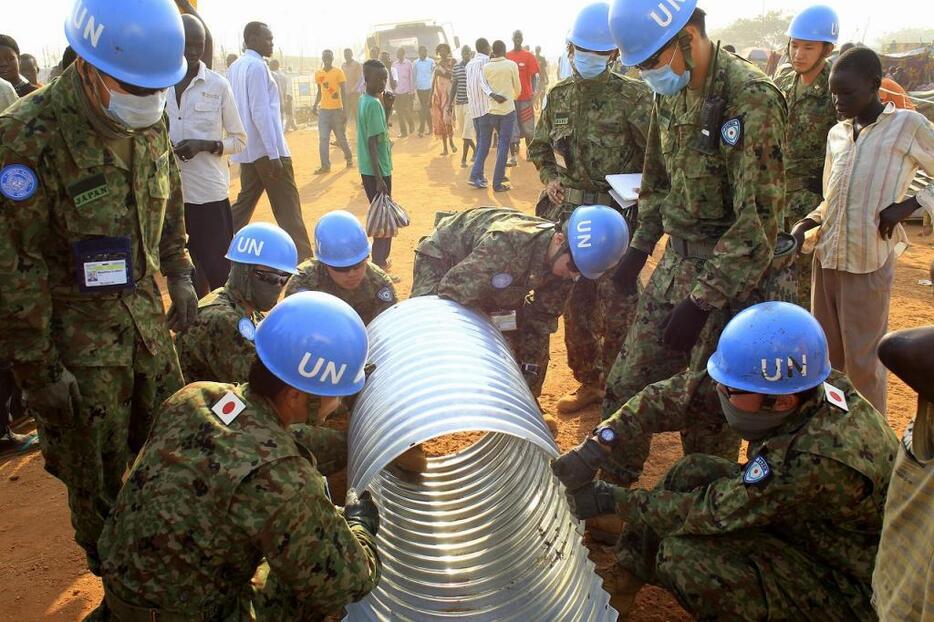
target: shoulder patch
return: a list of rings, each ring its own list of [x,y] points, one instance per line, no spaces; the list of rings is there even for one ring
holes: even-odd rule
[[[844,392],[830,384],[825,382],[823,385],[826,401],[830,404],[839,408],[848,413],[848,406]]]
[[[503,289],[509,286],[513,282],[513,278],[511,274],[505,273],[496,273],[491,279],[491,284],[494,288],[499,289]]]
[[[252,342],[255,338],[256,328],[251,319],[243,316],[238,322],[238,329],[241,335],[247,340]]]
[[[768,479],[771,475],[771,469],[765,457],[761,455],[757,455],[752,461],[748,463],[743,473],[743,483],[749,485],[756,485],[761,483]]]
[[[393,294],[391,290],[387,285],[377,291],[376,297],[380,300],[384,302],[391,302],[394,298]]]
[[[743,130],[743,125],[741,117],[735,117],[727,120],[721,127],[721,137],[724,144],[731,146],[735,146],[741,141]]]
[[[20,164],[10,164],[0,169],[0,194],[13,201],[23,201],[32,197],[36,192],[38,188],[38,179],[34,171],[26,165]]]
[[[229,425],[247,406],[232,392],[228,391],[218,402],[213,405],[211,409],[214,413],[225,425]]]

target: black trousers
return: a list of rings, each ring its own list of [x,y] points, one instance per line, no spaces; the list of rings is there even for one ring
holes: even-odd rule
[[[385,270],[388,259],[390,253],[392,238],[374,238],[372,249],[372,262]],[[376,184],[376,177],[372,175],[361,174],[363,184],[368,201],[371,203],[377,195]],[[391,176],[384,177],[390,196],[392,191],[392,180]]]
[[[225,285],[231,266],[225,256],[234,233],[233,228],[231,207],[228,198],[224,200],[202,204],[185,203],[185,220],[187,232],[189,237],[187,246],[192,258],[196,272],[194,281],[198,295],[202,297],[211,291]]]
[[[420,106],[419,115],[419,133],[425,133],[425,127],[427,124],[427,133],[431,134],[433,130],[432,125],[431,106],[432,92],[431,88],[426,90],[417,90],[417,94]]]

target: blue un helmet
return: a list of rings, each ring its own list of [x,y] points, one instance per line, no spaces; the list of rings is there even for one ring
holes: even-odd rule
[[[370,253],[370,244],[366,232],[355,216],[345,210],[337,210],[325,214],[317,223],[315,229],[315,244],[316,258],[323,264],[337,268],[349,267],[358,264],[367,258]]]
[[[621,61],[624,65],[633,66],[641,64],[658,51],[684,28],[694,11],[698,0],[614,0],[609,13],[609,26],[617,46],[621,53]]]
[[[600,205],[578,206],[570,216],[565,231],[571,256],[580,273],[587,279],[596,279],[617,264],[629,245],[630,237],[629,227],[624,217],[618,212],[610,207]]]
[[[804,309],[791,303],[773,301],[757,304],[737,314],[725,327],[720,337],[717,349],[708,361],[706,369],[713,380],[728,387],[761,394],[784,395],[808,390],[821,384],[831,373],[826,337],[818,321]]]
[[[836,12],[831,7],[824,5],[813,5],[798,13],[791,22],[786,34],[791,39],[825,42],[832,44],[837,44],[839,32],[839,20]]]
[[[365,381],[364,369],[368,354],[368,339],[365,327],[358,314],[348,304],[334,296],[321,292],[303,291],[288,297],[276,305],[260,323],[256,331],[255,342],[258,357],[271,373],[288,385],[303,392],[320,396],[347,396],[359,392]]]
[[[611,51],[617,47],[610,32],[608,18],[610,6],[607,2],[595,2],[584,7],[578,14],[566,40],[579,48],[596,52],[606,52]]]
[[[296,245],[290,236],[284,230],[277,226],[269,223],[253,223],[244,227],[234,235],[225,257],[235,263],[260,265],[291,274],[297,274],[298,255]]]
[[[186,73],[187,64],[184,58],[185,37],[180,13],[172,0],[76,0],[73,8],[65,23],[65,35],[70,45],[78,55],[99,70],[120,81],[143,88],[164,89],[179,82]]]

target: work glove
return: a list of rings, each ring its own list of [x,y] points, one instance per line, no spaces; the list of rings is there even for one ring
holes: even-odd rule
[[[355,488],[350,488],[347,493],[345,501],[344,512],[344,516],[347,523],[360,525],[375,537],[378,532],[380,522],[378,508],[373,500],[369,491],[364,491],[359,497]]]
[[[643,251],[630,246],[620,261],[616,271],[613,276],[613,282],[617,291],[622,295],[632,295],[636,293],[637,286],[636,285],[637,279],[648,258],[648,254]]]
[[[711,311],[701,309],[688,297],[676,305],[661,326],[663,330],[663,343],[667,346],[678,351],[689,352],[695,345]]]
[[[601,480],[595,480],[577,489],[566,492],[566,497],[573,515],[582,521],[599,516],[617,513],[617,506],[615,495],[616,486]]]
[[[64,421],[70,420],[71,416],[77,411],[81,398],[77,381],[74,375],[66,368],[62,368],[57,381],[31,389],[23,389],[23,400],[29,408],[34,409],[40,414],[53,415],[57,420]]]
[[[189,272],[167,276],[167,282],[171,304],[167,316],[168,325],[171,330],[177,333],[183,332],[196,320],[198,308],[198,298],[192,280],[192,276]]]
[[[554,474],[568,490],[574,490],[592,481],[596,475],[597,471],[603,464],[606,458],[606,452],[592,436],[576,447],[551,462],[551,468]]]

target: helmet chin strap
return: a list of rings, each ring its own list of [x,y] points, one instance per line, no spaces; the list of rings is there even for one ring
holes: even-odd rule
[[[691,50],[691,36],[686,32],[682,30],[677,36],[678,41],[678,45],[681,51],[684,61],[686,71],[693,70],[694,66]]]

